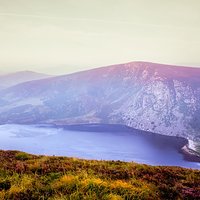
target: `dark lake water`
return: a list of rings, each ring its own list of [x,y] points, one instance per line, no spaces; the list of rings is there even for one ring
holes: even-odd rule
[[[181,166],[183,167],[200,169],[200,163],[185,161],[182,154],[178,151],[183,142],[175,137],[166,137],[164,136],[158,137],[154,135],[145,135],[138,131],[114,125],[109,126],[103,125],[91,125],[89,126],[85,125],[61,127],[56,127],[45,125],[15,125],[0,125],[0,149],[7,150],[19,150],[35,154],[54,155],[68,156],[88,159],[109,160],[114,160],[131,161],[153,165]]]

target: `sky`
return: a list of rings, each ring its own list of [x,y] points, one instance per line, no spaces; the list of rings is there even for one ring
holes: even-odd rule
[[[64,74],[87,69],[119,63],[124,63],[132,61],[145,61],[178,65],[193,66],[200,66],[200,0],[0,0],[0,72],[8,72],[26,70],[31,70],[51,74]]]

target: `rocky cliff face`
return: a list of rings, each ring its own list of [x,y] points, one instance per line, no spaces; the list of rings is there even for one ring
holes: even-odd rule
[[[130,63],[105,67],[78,73],[20,84],[0,92],[0,123],[57,123],[61,124],[82,123],[118,123],[127,125],[138,129],[145,130],[168,135],[177,135],[200,141],[200,69],[196,68],[179,67],[141,62]]]

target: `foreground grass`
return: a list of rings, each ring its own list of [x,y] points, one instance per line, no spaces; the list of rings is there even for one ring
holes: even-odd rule
[[[116,161],[91,161],[72,158],[39,156],[31,155],[22,152],[14,151],[0,151],[0,199],[14,199],[12,200],[24,199],[31,200],[29,199],[43,200],[47,199],[52,200],[63,200],[67,199],[78,200],[82,199],[97,200],[103,199],[107,200],[136,199],[146,199],[150,200],[163,199],[167,200],[178,199],[200,199],[200,171],[185,169],[178,167],[154,167],[146,165]]]

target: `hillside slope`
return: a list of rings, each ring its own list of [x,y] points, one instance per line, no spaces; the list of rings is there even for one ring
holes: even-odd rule
[[[179,167],[154,167],[146,165],[116,161],[106,161],[82,160],[73,158],[37,156],[15,151],[0,151],[0,199],[13,199],[17,200],[26,199],[39,200],[37,199],[51,200],[72,199],[76,200],[83,199],[93,200],[98,199],[110,200],[133,199],[146,199],[150,200],[169,199],[191,199],[195,200],[200,198],[200,171],[181,168]]]
[[[200,141],[200,68],[181,67],[142,62],[133,62],[131,63],[116,65],[85,71],[68,75],[50,78],[42,80],[28,82],[12,87],[0,92],[0,123],[48,123],[67,124],[90,123],[115,123],[124,124],[139,129],[169,135],[177,135],[185,137],[195,141]]]

